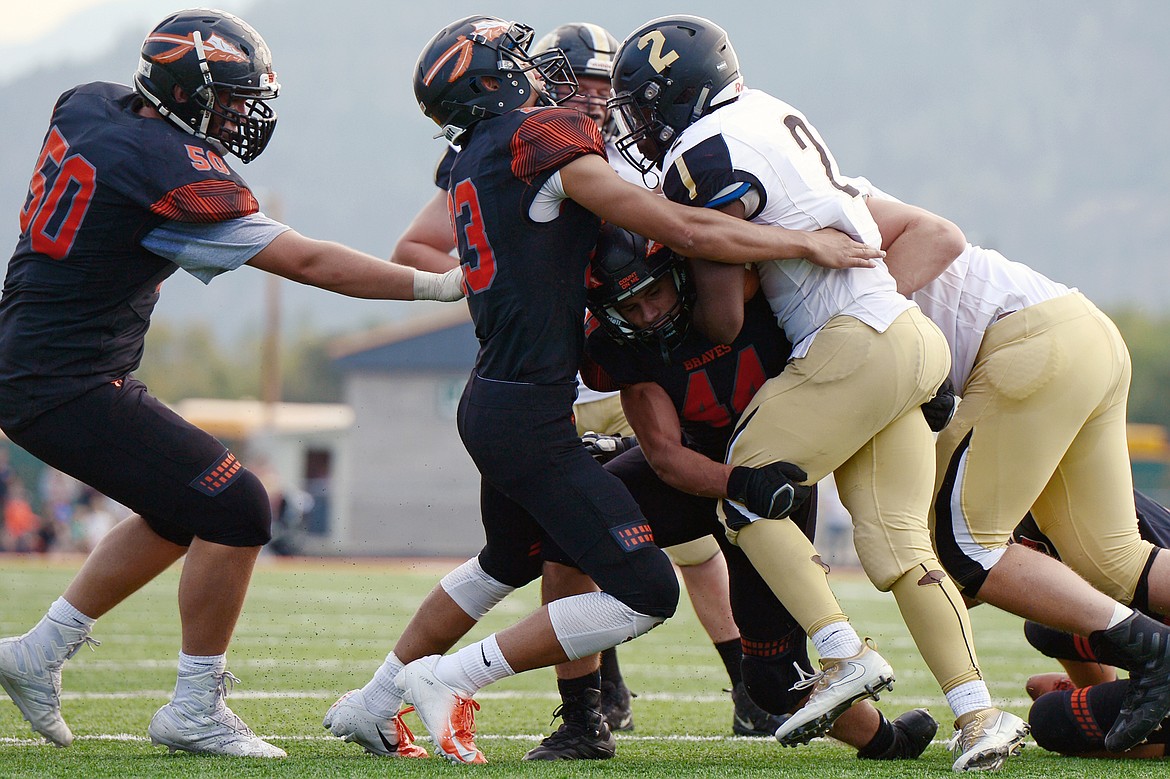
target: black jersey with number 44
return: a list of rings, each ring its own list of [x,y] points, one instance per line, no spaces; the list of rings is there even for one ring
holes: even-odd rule
[[[665,364],[656,351],[614,340],[598,328],[590,328],[586,346],[587,359],[580,370],[586,385],[598,390],[609,390],[644,382],[658,383],[671,398],[692,448],[715,460],[722,460],[735,422],[764,382],[781,372],[791,352],[791,346],[777,323],[764,295],[758,292],[746,303],[742,331],[731,344],[715,344],[704,337],[692,326],[684,341],[670,353],[671,363]]]
[[[254,213],[259,206],[245,183],[231,170],[213,145],[182,132],[165,120],[137,115],[140,98],[126,85],[94,83],[73,88],[58,99],[20,216],[20,236],[8,267],[0,305],[0,424],[16,426],[103,383],[122,378],[137,368],[161,283],[178,268],[175,264],[144,249],[139,240],[164,220],[211,223]]]
[[[448,188],[448,200],[467,289],[467,298],[480,348],[475,371],[484,379],[537,384],[573,384],[585,338],[581,326],[585,313],[586,279],[589,255],[596,243],[600,221],[594,214],[567,198],[537,208],[539,220],[533,217],[533,205],[543,185],[563,166],[586,154],[605,154],[603,141],[593,121],[573,109],[551,107],[518,110],[478,123],[452,165]]]

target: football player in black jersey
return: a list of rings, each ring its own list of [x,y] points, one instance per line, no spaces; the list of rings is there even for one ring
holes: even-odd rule
[[[603,140],[594,122],[576,110],[557,107],[545,91],[550,85],[575,83],[562,52],[554,49],[531,57],[532,28],[492,17],[471,16],[441,29],[422,50],[414,76],[415,97],[447,141],[459,144],[447,191],[470,308],[481,349],[459,407],[458,430],[482,477],[481,511],[488,542],[480,557],[457,570],[453,586],[440,586],[423,602],[416,617],[448,628],[464,626],[495,603],[477,595],[463,604],[459,581],[481,578],[500,553],[519,560],[540,541],[558,547],[603,590],[554,601],[513,626],[447,656],[431,655],[408,662],[396,679],[431,734],[438,752],[453,762],[476,763],[486,760],[474,743],[474,693],[486,685],[516,673],[590,655],[646,632],[673,614],[679,590],[672,565],[655,544],[630,493],[587,454],[571,422],[576,372],[582,350],[586,271],[601,219],[641,232],[687,254],[713,254],[746,262],[765,257],[808,256],[831,267],[868,267],[881,253],[830,231],[811,235],[749,226],[715,213],[697,215],[620,179],[606,161]],[[523,571],[508,567],[504,589],[530,581],[540,574],[541,559],[533,555]]]
[[[638,502],[659,544],[670,545],[713,534],[721,542],[730,574],[733,613],[741,631],[743,691],[777,716],[792,712],[808,694],[808,686],[799,682],[813,673],[796,669],[810,666],[802,629],[777,599],[742,550],[728,542],[716,515],[717,500],[726,497],[729,469],[721,460],[736,421],[758,388],[782,370],[792,350],[759,288],[754,272],[748,275],[743,329],[730,344],[715,344],[690,325],[691,287],[685,266],[669,249],[607,224],[593,258],[588,302],[591,315],[582,374],[588,384],[602,390],[619,390],[628,418],[638,436],[637,445],[605,464],[606,470],[620,478]],[[891,723],[870,703],[865,700],[849,708],[836,722],[831,735],[859,749],[859,758],[899,759],[918,757],[937,731],[937,723],[922,709],[906,712]],[[815,526],[814,497],[791,515],[811,540]]]
[[[110,83],[88,83],[65,92],[56,103],[19,220],[20,233],[0,298],[0,426],[9,439],[42,461],[81,480],[135,512],[108,532],[43,620],[22,637],[0,640],[0,682],[34,730],[62,748],[74,740],[60,709],[60,671],[65,660],[88,642],[93,622],[181,558],[185,559],[179,590],[182,642],[174,699],[157,711],[148,728],[152,741],[174,750],[282,758],[286,752],[256,737],[223,702],[227,683],[226,654],[258,552],[270,538],[270,507],[262,484],[222,443],[174,414],[133,377],[162,282],[181,267],[203,281],[246,264],[293,280],[361,298],[459,300],[461,279],[397,266],[334,243],[312,240],[263,215],[252,192],[226,159],[229,154],[246,163],[264,152],[277,122],[269,103],[280,91],[267,44],[248,23],[224,12],[194,9],[169,15],[145,38],[133,87]]]

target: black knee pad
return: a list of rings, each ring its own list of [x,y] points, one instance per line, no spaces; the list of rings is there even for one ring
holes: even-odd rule
[[[1033,705],[1028,716],[1033,738],[1042,748],[1058,753],[1072,755],[1103,751],[1105,735],[1116,721],[1128,685],[1128,681],[1116,681],[1073,690],[1052,691],[1041,696]]]
[[[1087,639],[1029,620],[1025,622],[1024,629],[1025,636],[1030,645],[1046,656],[1060,660],[1097,662],[1097,657]]]
[[[741,670],[744,683],[753,702],[770,713],[778,715],[793,712],[807,695],[808,691],[790,689],[801,678],[793,663],[798,663],[808,674],[810,666],[804,632],[798,630],[778,641],[758,641],[745,637],[741,638],[744,652],[741,664]]]
[[[201,529],[197,534],[199,538],[214,543],[237,547],[261,546],[271,541],[271,506],[267,492],[257,476],[243,468],[233,479],[233,483],[229,487],[213,497],[209,497],[192,510],[201,512]]]

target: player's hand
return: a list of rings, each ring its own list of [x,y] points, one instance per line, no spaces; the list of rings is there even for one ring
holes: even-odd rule
[[[632,436],[610,435],[603,435],[592,431],[588,431],[580,437],[586,448],[586,450],[594,459],[603,464],[637,445],[636,438]]]
[[[413,286],[415,300],[434,300],[444,302],[453,302],[464,298],[463,273],[461,265],[442,273],[436,273],[418,270],[415,271]]]
[[[833,269],[854,268],[875,268],[874,258],[885,258],[885,251],[856,241],[844,233],[832,228],[824,228],[810,233],[813,244],[806,258],[811,262],[820,266]]]
[[[780,519],[787,517],[807,499],[813,488],[800,483],[807,480],[807,473],[795,464],[778,461],[757,468],[741,466],[734,467],[728,479],[727,488],[727,497],[742,504],[751,512],[765,518]]]
[[[958,401],[953,384],[948,377],[932,399],[921,405],[922,412],[932,432],[938,432],[944,429],[953,417],[957,407]]]

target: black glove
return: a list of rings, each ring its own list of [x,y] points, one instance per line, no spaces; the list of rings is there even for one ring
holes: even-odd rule
[[[754,514],[771,519],[781,519],[787,517],[802,504],[812,491],[812,487],[797,483],[807,480],[807,473],[795,464],[779,461],[756,468],[741,466],[734,467],[728,479],[727,490],[728,498],[743,504]]]
[[[603,464],[637,445],[635,436],[605,435],[588,430],[580,439],[585,446],[587,451],[594,459]]]
[[[932,432],[939,432],[948,424],[954,415],[958,402],[953,384],[948,377],[932,399],[921,405],[922,412]]]

